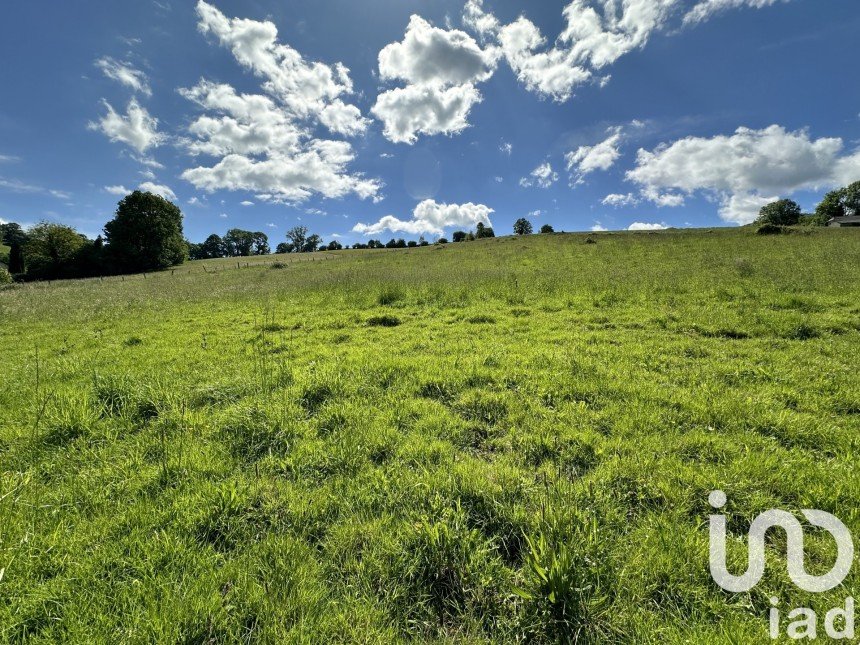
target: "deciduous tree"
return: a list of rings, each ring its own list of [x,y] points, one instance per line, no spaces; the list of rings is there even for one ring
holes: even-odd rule
[[[105,225],[105,234],[110,260],[114,268],[120,272],[141,272],[161,269],[180,264],[187,258],[188,247],[183,235],[182,214],[178,207],[160,196],[147,192],[135,191],[120,202],[114,218]]]
[[[798,224],[802,215],[802,211],[799,205],[791,199],[782,199],[766,205],[761,209],[757,224],[761,225],[766,224],[770,224],[778,226],[792,226]]]
[[[527,219],[523,218],[519,218],[514,225],[514,234],[520,236],[525,235],[529,235],[533,233],[533,228],[531,223]]]

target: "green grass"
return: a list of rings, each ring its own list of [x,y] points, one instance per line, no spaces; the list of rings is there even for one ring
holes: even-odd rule
[[[299,257],[210,261],[155,275],[16,286],[0,292],[0,640],[8,642],[390,642],[403,640],[641,642],[749,642],[766,640],[769,596],[824,612],[860,590],[857,566],[841,588],[811,597],[788,580],[778,537],[764,581],[749,594],[724,594],[708,575],[708,492],[726,490],[732,535],[743,536],[753,516],[769,508],[829,510],[860,537],[860,237],[855,230],[820,230],[767,238],[745,229],[629,234],[553,235],[507,238],[408,250],[350,251]],[[810,529],[807,550],[810,570],[829,569],[835,548]],[[729,553],[736,572],[747,554],[743,544],[733,539]]]

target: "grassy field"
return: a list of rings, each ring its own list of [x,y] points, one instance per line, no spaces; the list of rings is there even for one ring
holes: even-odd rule
[[[791,584],[784,565],[784,540],[776,533],[766,578],[748,595],[722,592],[708,572],[708,492],[720,488],[728,494],[731,569],[741,571],[746,560],[745,536],[752,518],[768,508],[816,508],[834,513],[860,538],[860,234],[850,230],[822,230],[768,237],[740,229],[626,234],[560,235],[509,238],[407,250],[348,251],[312,256],[248,260],[197,263],[156,275],[12,287],[0,292],[0,640],[7,642],[383,642],[404,641],[759,642],[767,639],[768,598],[825,611],[860,590],[857,566],[842,587],[824,594],[806,595]],[[834,543],[809,529],[806,550],[811,572],[830,569]]]

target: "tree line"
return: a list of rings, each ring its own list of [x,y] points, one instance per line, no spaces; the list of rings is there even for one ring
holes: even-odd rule
[[[227,231],[225,235],[211,234],[202,243],[192,243],[184,238],[181,211],[176,205],[157,195],[136,190],[119,202],[114,218],[105,224],[103,234],[92,241],[69,225],[44,221],[26,230],[18,223],[0,223],[0,242],[9,248],[7,255],[0,254],[0,283],[16,280],[45,280],[81,278],[157,271],[181,264],[188,259],[196,260],[267,255],[272,253],[269,238],[265,233],[234,228]],[[307,226],[295,226],[285,233],[286,241],[277,244],[274,251],[278,254],[338,251],[346,248],[336,240],[326,244],[318,234],[311,233]],[[379,238],[351,245],[350,249],[398,249],[430,246],[430,242],[422,235],[418,240],[392,239],[384,243]],[[474,231],[455,230],[451,240],[456,243],[496,237],[493,228],[478,222]],[[516,235],[528,235],[533,233],[532,224],[523,217],[515,222],[513,229]],[[551,225],[543,225],[540,233],[554,233]],[[449,244],[448,238],[439,237],[434,244]]]
[[[44,221],[26,230],[16,223],[0,224],[0,239],[8,248],[8,273],[20,280],[43,280],[76,278],[146,272],[163,269],[183,263],[188,258],[188,244],[183,235],[181,211],[177,206],[157,195],[136,191],[120,201],[114,218],[105,224],[103,234],[92,241],[68,225]]]
[[[763,232],[777,231],[779,227],[803,225],[814,226],[826,226],[831,222],[850,216],[860,215],[860,180],[847,186],[828,192],[817,206],[814,213],[804,214],[800,206],[791,199],[781,199],[766,205],[761,209],[756,223]]]
[[[9,248],[7,255],[0,254],[0,281],[70,279],[157,271],[181,264],[187,259],[199,260],[267,255],[272,253],[269,238],[265,233],[234,228],[227,231],[225,235],[211,234],[202,243],[192,243],[184,238],[181,211],[176,205],[157,195],[136,190],[120,201],[114,218],[105,225],[103,234],[92,240],[65,224],[44,221],[26,230],[18,223],[0,223],[0,242]],[[285,233],[286,241],[277,244],[274,252],[278,254],[338,251],[345,248],[337,239],[326,244],[318,234],[311,233],[307,226],[296,226]],[[391,239],[387,242],[375,239],[345,247],[353,249],[392,249],[426,247],[431,243],[422,235],[418,240]],[[456,243],[496,237],[493,228],[479,222],[472,231],[455,230],[451,240]],[[521,217],[514,225],[515,235],[527,235],[533,232],[531,222]],[[540,233],[554,233],[552,226],[544,225]],[[448,238],[440,237],[433,244],[449,244]]]

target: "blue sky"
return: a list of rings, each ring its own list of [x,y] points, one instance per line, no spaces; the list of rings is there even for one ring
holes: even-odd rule
[[[123,189],[147,188],[167,195],[183,208],[187,236],[193,240],[234,227],[265,231],[276,243],[292,225],[305,224],[327,241],[338,235],[345,244],[377,237],[433,238],[484,221],[506,235],[519,216],[566,231],[747,223],[766,200],[791,196],[810,211],[825,190],[860,178],[860,91],[856,70],[860,8],[855,0],[601,0],[510,2],[506,0],[211,1],[57,2],[15,3],[5,8],[0,31],[0,220],[28,223],[56,219],[95,237],[111,216]]]

